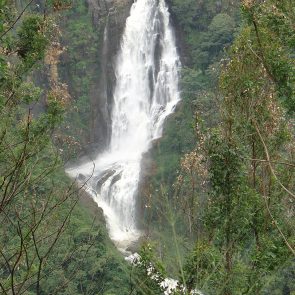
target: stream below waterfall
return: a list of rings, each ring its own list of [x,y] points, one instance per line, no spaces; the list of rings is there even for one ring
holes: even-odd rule
[[[93,198],[98,205],[104,212],[110,237],[120,250],[124,251],[128,246],[139,238],[141,234],[137,224],[136,201],[141,169],[141,161],[144,153],[148,151],[154,139],[161,137],[163,124],[168,115],[172,113],[180,98],[178,86],[180,62],[176,47],[173,30],[170,24],[168,8],[164,0],[136,0],[132,6],[125,27],[115,65],[116,82],[114,90],[111,118],[111,136],[108,148],[92,161],[67,169],[67,173],[73,178],[88,179],[85,189]]]

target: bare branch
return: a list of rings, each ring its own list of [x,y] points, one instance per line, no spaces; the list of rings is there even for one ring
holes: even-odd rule
[[[32,3],[35,0],[30,0],[30,1],[21,12],[12,24],[0,37],[1,40],[10,30],[12,30],[15,25],[19,20],[28,8]]]

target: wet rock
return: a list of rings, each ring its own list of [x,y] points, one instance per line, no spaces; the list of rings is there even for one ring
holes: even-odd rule
[[[80,182],[84,182],[86,180],[86,176],[82,174],[79,174],[77,178],[78,181]]]
[[[109,170],[105,173],[104,173],[102,177],[100,176],[99,175],[99,179],[96,186],[96,190],[98,194],[100,194],[102,185],[106,182],[106,180],[112,176],[113,176],[116,171],[114,170]]]
[[[103,211],[97,204],[93,199],[86,191],[82,190],[80,190],[79,193],[79,203],[86,209],[97,224],[104,224],[106,227],[106,223]]]
[[[112,178],[111,186],[112,186],[118,181],[121,179],[121,173],[116,175],[115,175],[113,179]]]
[[[127,247],[126,252],[131,253],[135,253],[139,252],[142,246],[146,241],[146,237],[144,236],[143,236],[138,239],[138,240],[133,242]]]
[[[114,69],[115,60],[120,46],[121,37],[125,26],[126,18],[128,17],[130,8],[133,2],[132,0],[87,0],[89,12],[92,16],[93,26],[99,29],[103,34],[102,44],[100,51],[100,63],[99,68],[100,76],[91,85],[89,94],[91,103],[90,120],[90,130],[89,134],[91,135],[90,141],[95,147],[95,153],[101,152],[108,146],[111,132],[111,115],[113,99],[113,90],[116,80]]]

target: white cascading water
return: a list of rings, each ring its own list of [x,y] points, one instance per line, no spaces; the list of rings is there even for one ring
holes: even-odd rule
[[[140,234],[136,221],[136,195],[139,183],[142,156],[150,147],[153,140],[161,136],[164,121],[167,116],[172,113],[179,99],[178,82],[178,75],[180,63],[176,48],[173,31],[170,25],[168,8],[164,0],[137,0],[132,5],[130,15],[127,19],[125,29],[121,43],[121,48],[116,61],[116,83],[114,91],[112,115],[112,132],[109,147],[104,153],[100,154],[94,161],[67,170],[71,176],[83,175],[85,180],[91,176],[85,188],[103,210],[105,215],[110,236],[120,249],[126,249],[128,245],[139,238]]]

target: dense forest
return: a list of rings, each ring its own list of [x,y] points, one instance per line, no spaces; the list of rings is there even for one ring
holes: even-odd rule
[[[109,121],[115,82],[119,74],[113,70],[114,60],[122,46],[120,42],[131,5],[137,2],[163,2],[146,0],[0,0],[0,290],[0,294],[69,294],[142,295],[146,294],[253,295],[295,295],[295,147],[294,142],[295,82],[295,3],[291,0],[166,0],[181,65],[179,76],[180,101],[165,121],[162,137],[154,139],[141,160],[142,169],[137,194],[137,221],[143,235],[123,252],[110,237],[108,220],[86,190],[94,175],[72,178],[65,171],[74,163],[93,158],[96,153],[103,151],[111,140]]]

